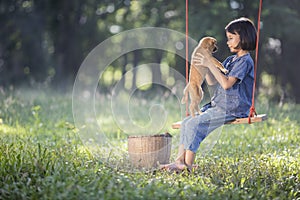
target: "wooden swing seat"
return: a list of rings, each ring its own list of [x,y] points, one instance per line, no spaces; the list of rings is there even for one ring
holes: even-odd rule
[[[265,121],[267,118],[267,114],[259,114],[261,115],[257,115],[253,117],[251,117],[251,123],[255,123]],[[229,124],[248,124],[248,118],[238,118],[234,120],[229,122],[225,123],[226,125]],[[174,123],[173,122],[172,127],[174,129],[180,129],[181,123],[181,121],[179,121]]]

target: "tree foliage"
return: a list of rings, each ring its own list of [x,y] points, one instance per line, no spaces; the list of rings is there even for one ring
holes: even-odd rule
[[[67,84],[72,84],[80,65],[89,52],[102,41],[122,31],[148,26],[169,28],[184,33],[185,31],[185,1],[179,0],[144,0],[140,1],[134,0],[103,0],[99,1],[93,0],[75,0],[71,1],[65,0],[0,0],[0,84],[5,87],[11,85],[43,83],[58,87],[62,87]],[[297,88],[300,84],[300,80],[297,76],[299,59],[298,52],[300,41],[297,32],[300,27],[300,2],[296,0],[264,0],[261,21],[262,25],[259,52],[259,83],[260,93],[280,102],[288,97],[300,102],[300,95]],[[209,35],[217,37],[219,45],[219,51],[215,56],[221,60],[229,55],[226,44],[224,28],[228,22],[235,18],[242,16],[250,17],[256,24],[259,1],[235,0],[218,1],[210,0],[199,0],[197,1],[189,1],[189,36],[197,40],[204,36]],[[179,71],[184,74],[184,60],[171,56],[167,53],[153,50],[131,52],[119,59],[112,65],[114,70],[119,70],[124,74],[128,65],[135,67],[142,63],[146,63],[149,58],[158,63],[162,62],[168,62]]]

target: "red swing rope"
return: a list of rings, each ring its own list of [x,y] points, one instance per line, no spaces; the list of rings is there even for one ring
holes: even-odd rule
[[[256,47],[255,56],[254,73],[254,81],[252,95],[252,104],[250,108],[248,119],[248,123],[251,124],[251,117],[254,117],[254,115],[257,115],[255,108],[255,94],[256,84],[257,74],[258,56],[258,47],[259,43],[260,29],[260,22],[262,6],[262,0],[260,0],[258,13],[257,26],[257,32]]]
[[[185,32],[186,30],[185,38],[186,42],[185,40],[186,44],[186,84],[188,84],[189,79],[188,75],[189,77],[189,70],[188,72],[189,67],[188,56],[189,51],[188,48],[188,23],[189,25],[188,20],[188,0],[186,0],[186,16],[184,17],[186,17],[185,21],[186,19],[185,23],[186,27],[184,28],[186,28]],[[186,116],[188,116],[189,115],[188,110],[188,103],[186,103]]]

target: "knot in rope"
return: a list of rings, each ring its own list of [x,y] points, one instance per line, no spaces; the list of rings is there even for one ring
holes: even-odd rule
[[[248,123],[251,124],[251,117],[254,117],[254,114],[256,117],[257,114],[254,106],[252,105],[250,108],[250,110],[248,118]]]

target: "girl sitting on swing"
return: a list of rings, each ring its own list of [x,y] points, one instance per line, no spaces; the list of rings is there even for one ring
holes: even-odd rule
[[[180,172],[186,169],[191,171],[195,159],[195,155],[201,143],[206,137],[211,132],[224,124],[237,118],[241,118],[248,117],[250,107],[251,107],[252,92],[254,81],[254,62],[250,55],[249,51],[255,50],[256,46],[256,29],[253,23],[250,19],[243,17],[232,21],[225,27],[228,49],[235,55],[230,56],[221,64],[229,71],[226,75],[221,72],[211,63],[200,54],[196,55],[192,58],[195,62],[195,65],[204,65],[210,70],[206,77],[206,81],[210,85],[218,84],[210,103],[206,105],[201,109],[202,113],[193,117],[189,116],[184,119],[181,124],[180,135],[180,142],[178,150],[178,156],[174,163],[163,165],[162,164],[161,169]]]

